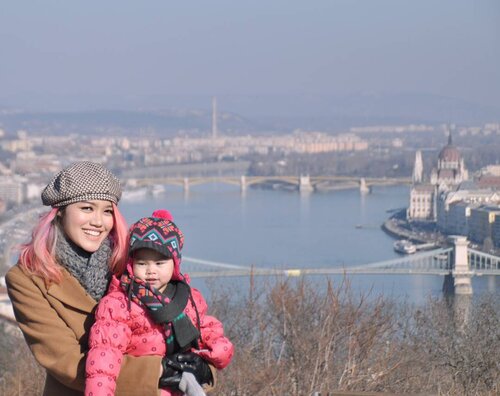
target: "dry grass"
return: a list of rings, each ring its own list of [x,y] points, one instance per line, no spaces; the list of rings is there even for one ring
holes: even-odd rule
[[[35,395],[41,395],[45,378],[45,371],[37,364],[27,346],[19,330],[11,325],[0,322],[0,395],[4,396]]]
[[[325,290],[303,280],[278,279],[274,282],[257,288],[252,284],[248,295],[238,300],[220,292],[221,287],[213,287],[217,292],[212,298],[212,307],[217,307],[217,314],[224,324],[228,335],[236,346],[235,356],[230,366],[221,373],[217,395],[312,395],[315,391],[325,395],[335,391],[384,392],[384,393],[442,395],[498,395],[500,374],[500,343],[499,308],[493,299],[475,304],[466,317],[457,304],[451,305],[445,301],[432,300],[418,309],[371,296],[354,296],[347,282],[334,287],[330,282]]]
[[[326,288],[319,288],[305,280],[275,279],[256,287],[251,277],[249,291],[244,295],[216,284],[212,285],[211,313],[222,320],[227,334],[235,345],[235,355],[231,365],[220,373],[216,394],[224,396],[269,395],[311,395],[316,392],[326,395],[336,392],[377,392],[388,394],[466,395],[498,395],[500,391],[500,306],[494,298],[475,301],[471,307],[460,300],[430,300],[425,306],[416,308],[367,295],[353,295],[347,281],[337,286],[329,283]],[[23,340],[17,336],[0,336],[0,395],[41,395],[44,374],[34,361]]]

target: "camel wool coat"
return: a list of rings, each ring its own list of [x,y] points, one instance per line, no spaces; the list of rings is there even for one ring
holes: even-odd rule
[[[48,287],[41,277],[27,275],[17,264],[8,271],[6,278],[8,293],[14,309],[14,313],[28,345],[39,364],[46,369],[47,374],[43,396],[82,396],[85,384],[85,360],[88,349],[88,335],[94,320],[94,309],[97,303],[71,274],[63,269],[63,278],[60,284],[51,283]],[[137,357],[125,355],[117,382],[116,396],[159,395],[158,383],[160,374],[161,356],[149,356]]]

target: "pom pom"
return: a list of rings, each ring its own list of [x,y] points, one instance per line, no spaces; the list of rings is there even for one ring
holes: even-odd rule
[[[173,221],[173,218],[171,214],[168,210],[162,209],[161,209],[153,212],[152,217],[158,218],[165,219],[169,221]]]

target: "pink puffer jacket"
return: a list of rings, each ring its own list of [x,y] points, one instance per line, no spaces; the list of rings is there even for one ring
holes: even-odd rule
[[[91,329],[89,341],[90,349],[87,356],[86,367],[86,381],[85,392],[86,396],[114,395],[116,380],[119,374],[122,355],[127,354],[135,356],[152,355],[166,355],[166,346],[162,326],[153,322],[149,317],[145,309],[132,301],[128,311],[128,298],[120,286],[120,282],[117,278],[113,277],[108,293],[100,302],[96,311],[96,321]],[[207,307],[206,301],[197,289],[191,288],[192,296],[199,314],[201,339],[199,351],[192,350],[219,370],[225,367],[230,363],[233,354],[233,345],[224,335],[222,323],[214,317],[206,315]],[[184,311],[196,327],[197,322],[195,309],[189,299]],[[161,395],[181,395],[182,393],[174,391],[162,390]],[[161,368],[158,367],[158,376]]]

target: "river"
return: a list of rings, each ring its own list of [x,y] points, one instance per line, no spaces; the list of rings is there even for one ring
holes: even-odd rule
[[[386,260],[398,257],[392,247],[394,240],[382,231],[380,226],[389,215],[389,211],[407,206],[409,191],[407,186],[375,187],[371,194],[363,195],[356,189],[302,195],[296,192],[273,190],[249,189],[243,196],[238,187],[219,184],[192,186],[188,195],[176,187],[168,187],[162,195],[127,199],[127,194],[119,206],[129,223],[152,213],[154,209],[163,208],[171,211],[177,224],[185,234],[184,256],[237,265],[271,268],[317,268],[351,266]],[[423,275],[350,275],[349,279],[354,292],[405,300],[415,304],[423,302],[429,297],[441,294],[443,278],[439,276]],[[500,293],[498,277],[473,277],[473,287],[475,295],[487,292]],[[202,279],[193,279],[193,284],[203,290],[206,286]],[[324,283],[325,276],[310,276],[312,282]],[[190,264],[183,263],[183,270],[189,273]],[[341,276],[332,276],[333,282],[339,284]],[[231,283],[243,281],[239,279],[229,278]]]

